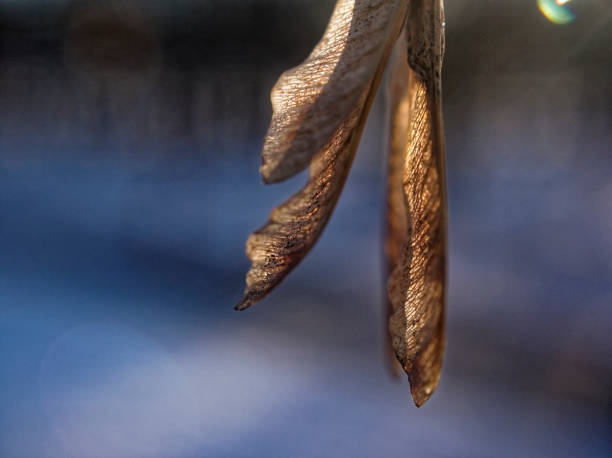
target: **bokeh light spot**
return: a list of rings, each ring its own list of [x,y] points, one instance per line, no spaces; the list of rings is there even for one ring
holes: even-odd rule
[[[567,4],[571,0],[537,0],[538,6],[543,15],[552,22],[560,25],[567,24],[575,20],[575,16],[574,14]]]

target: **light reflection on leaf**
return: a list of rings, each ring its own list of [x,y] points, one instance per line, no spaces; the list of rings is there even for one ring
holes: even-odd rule
[[[273,210],[267,223],[248,238],[247,253],[252,263],[244,296],[235,308],[244,310],[263,298],[305,257],[323,231],[338,200],[358,146],[367,117],[391,52],[401,31],[406,29],[396,54],[402,62],[396,64],[392,82],[393,103],[389,212],[389,237],[386,244],[391,274],[389,284],[391,342],[396,356],[409,377],[413,398],[419,407],[431,396],[438,382],[444,345],[444,307],[446,236],[446,216],[444,150],[442,135],[440,75],[444,45],[444,21],[442,0],[339,0],[323,38],[303,64],[283,74],[271,93],[274,113],[263,147],[261,174],[266,183],[281,181],[297,173],[310,164],[310,178],[304,187],[287,201]]]

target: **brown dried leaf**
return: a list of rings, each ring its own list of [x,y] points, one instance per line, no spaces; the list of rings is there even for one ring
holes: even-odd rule
[[[412,0],[407,23],[408,50],[407,65],[398,73],[408,75],[407,86],[396,85],[396,93],[394,128],[401,129],[407,123],[407,134],[403,139],[403,171],[401,179],[405,206],[407,211],[406,239],[390,278],[388,287],[392,308],[389,326],[393,347],[400,362],[408,375],[415,404],[420,407],[431,395],[439,382],[444,346],[444,314],[446,266],[446,212],[444,146],[442,130],[440,72],[444,45],[443,38],[443,10],[441,0]],[[391,261],[397,256],[396,236],[403,222],[394,222],[399,212],[396,194],[396,185],[391,184],[390,236],[388,243]],[[399,146],[392,146],[391,168],[395,172]],[[394,140],[401,144],[402,136],[398,133]],[[409,110],[403,110],[403,103],[408,103]],[[394,183],[398,179],[392,176]]]
[[[363,102],[337,130],[327,146],[313,159],[310,172],[310,179],[305,187],[284,203],[273,210],[266,225],[253,233],[247,241],[246,252],[252,263],[246,279],[247,286],[241,302],[236,306],[236,310],[243,310],[265,297],[305,256],[321,234],[336,204],[349,171],[357,146],[361,132],[358,126],[362,121]]]
[[[408,224],[402,179],[405,152],[407,139],[410,104],[408,93],[408,68],[406,49],[406,36],[403,32],[392,53],[387,92],[390,105],[390,129],[389,133],[386,202],[386,221],[384,250],[386,261],[385,275],[386,279],[395,268],[400,257],[401,249],[405,242],[408,229]],[[392,346],[390,333],[386,332],[389,363],[392,375],[399,376],[402,370]],[[385,294],[387,320],[386,327],[393,310],[389,296]]]
[[[364,125],[388,57],[405,19],[406,1],[374,0],[339,0],[327,36],[345,36],[342,55],[351,57],[341,71],[361,75],[370,71],[372,53],[378,56],[373,73],[357,87],[354,77],[338,77],[337,81],[346,81],[359,94],[356,99],[336,82],[320,81],[316,85],[332,84],[341,95],[340,99],[333,97],[332,91],[304,113],[297,108],[286,124],[274,119],[270,130],[278,134],[278,138],[266,141],[271,144],[282,138],[296,138],[298,133],[311,150],[303,152],[313,157],[310,169],[310,178],[305,187],[286,202],[273,210],[266,225],[252,234],[247,242],[247,254],[253,263],[247,275],[247,285],[243,298],[235,308],[241,311],[263,298],[303,259],[321,234],[338,200],[359,142]],[[296,162],[285,159],[301,153],[295,149],[287,149],[281,156],[281,176],[285,177],[298,170],[294,164],[305,161],[301,158]],[[282,95],[288,99],[286,103],[277,102],[277,106],[291,106],[290,98],[294,96],[291,91],[283,92],[276,91],[275,97]],[[328,113],[334,113],[333,126],[329,135],[324,136],[316,129],[326,129],[333,122]],[[384,48],[381,52],[368,44],[371,40]],[[312,75],[317,75],[317,66],[309,63]],[[391,23],[381,22],[379,16],[393,19]],[[335,104],[345,106],[339,113]],[[305,84],[303,80],[296,80],[295,85]],[[351,31],[348,36],[343,32],[347,27]],[[364,35],[363,27],[372,35]],[[347,96],[353,103],[348,105]],[[324,139],[323,145],[316,146]],[[374,29],[370,24],[378,24]]]
[[[389,52],[388,47],[397,37],[397,22],[403,21],[407,0],[339,0],[323,37],[307,59],[301,65],[286,72],[282,75],[272,91],[271,97],[274,113],[263,147],[261,173],[265,183],[281,181],[303,170],[309,163],[315,154],[323,148],[360,101],[366,87],[371,83],[385,55]]]

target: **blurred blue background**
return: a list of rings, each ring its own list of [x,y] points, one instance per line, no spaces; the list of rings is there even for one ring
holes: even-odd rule
[[[249,232],[264,223],[270,209],[300,187],[305,176],[266,188],[258,176],[260,146],[270,117],[269,91],[282,71],[302,61],[321,35],[334,4],[333,0],[186,0],[176,1],[0,0],[0,457],[427,457],[606,456],[612,455],[612,57],[612,8],[608,0],[571,1],[575,21],[560,26],[544,18],[535,0],[448,1],[445,105],[450,211],[450,279],[448,305],[448,343],[442,381],[434,397],[421,409],[413,408],[406,379],[392,380],[385,365],[381,242],[385,164],[385,99],[381,90],[344,193],[328,228],[310,256],[271,296],[248,312],[234,313],[248,267],[243,245]]]

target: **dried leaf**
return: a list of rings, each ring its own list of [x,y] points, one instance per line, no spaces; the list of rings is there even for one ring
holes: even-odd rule
[[[440,73],[444,46],[443,33],[443,9],[441,0],[412,0],[407,22],[408,64],[401,73],[408,74],[407,86],[400,88],[393,124],[399,129],[408,124],[403,149],[404,165],[401,179],[407,215],[406,240],[390,278],[388,287],[392,308],[389,326],[393,347],[400,362],[408,375],[415,404],[420,407],[431,395],[439,382],[444,344],[444,316],[446,261],[446,212],[444,147],[442,129]],[[391,217],[396,218],[398,207],[393,186],[393,200]],[[388,243],[393,250],[396,246],[395,231]],[[391,167],[399,154],[394,148]],[[401,223],[392,223],[390,227],[401,228]],[[409,104],[407,116],[402,103]],[[396,140],[401,143],[402,139],[399,133]]]
[[[362,118],[363,102],[338,129],[326,147],[315,157],[311,166],[310,179],[305,187],[283,204],[273,210],[266,225],[252,234],[248,239],[246,251],[252,263],[246,279],[247,287],[240,303],[236,306],[236,310],[243,310],[266,296],[305,256],[321,234],[336,204],[349,171],[360,136],[359,124],[363,124]]]
[[[404,22],[406,10],[406,1],[374,0],[339,0],[332,21],[319,49],[341,48],[341,53],[332,53],[336,60],[338,77],[319,79],[319,71],[325,71],[326,66],[319,68],[310,57],[305,65],[293,71],[302,76],[289,85],[281,84],[281,88],[294,87],[294,91],[287,89],[274,91],[275,107],[287,107],[286,114],[275,114],[266,144],[285,145],[288,149],[277,149],[280,155],[275,167],[268,166],[273,163],[265,159],[263,169],[278,170],[278,176],[271,173],[267,177],[286,177],[298,171],[303,163],[313,157],[310,169],[310,179],[304,188],[273,211],[266,225],[252,234],[247,242],[247,254],[253,263],[247,275],[247,285],[243,298],[235,308],[241,311],[263,298],[303,259],[321,234],[337,202],[356,151],[366,119],[391,50]],[[317,97],[309,96],[297,105],[290,99],[297,96],[316,93]],[[328,86],[341,93],[339,99]],[[342,82],[352,88],[348,93]],[[301,90],[299,84],[305,84],[308,89]],[[290,77],[284,76],[280,81],[289,81]],[[290,145],[302,145],[298,150]],[[375,42],[382,50],[372,47]],[[293,156],[302,158],[294,162]],[[329,125],[336,126],[329,132]],[[324,52],[315,50],[314,55]],[[264,145],[264,159],[267,150]]]
[[[408,229],[408,224],[402,179],[407,138],[409,125],[410,101],[408,95],[408,68],[406,48],[406,36],[404,31],[399,39],[392,54],[387,89],[387,97],[390,110],[387,181],[386,197],[386,219],[384,252],[386,260],[385,273],[386,280],[397,264],[401,253],[401,249],[405,242]],[[392,346],[390,333],[386,331],[389,360],[389,366],[393,376],[399,376],[402,370]],[[385,300],[387,320],[386,324],[388,328],[388,319],[392,316],[393,308],[389,296],[385,293]]]
[[[431,395],[439,380],[444,342],[445,261],[446,253],[446,212],[444,150],[442,131],[440,74],[444,45],[442,0],[338,0],[335,11],[324,37],[304,64],[284,74],[272,92],[274,115],[264,143],[262,173],[265,182],[280,181],[300,171],[310,162],[310,179],[303,189],[273,211],[266,225],[251,235],[247,243],[247,253],[252,262],[243,298],[236,308],[242,310],[264,297],[303,259],[321,234],[341,193],[389,53],[407,17],[405,38],[407,47],[401,47],[391,82],[391,92],[393,96],[387,215],[388,225],[385,249],[391,274],[388,282],[391,344],[399,362],[408,374],[415,403],[420,407]]]
[[[303,170],[309,163],[315,154],[323,148],[360,101],[366,86],[370,85],[381,63],[398,34],[397,26],[404,18],[407,0],[339,0],[323,37],[307,59],[299,66],[284,73],[273,89],[271,96],[274,113],[263,147],[261,174],[266,183],[281,181]]]

